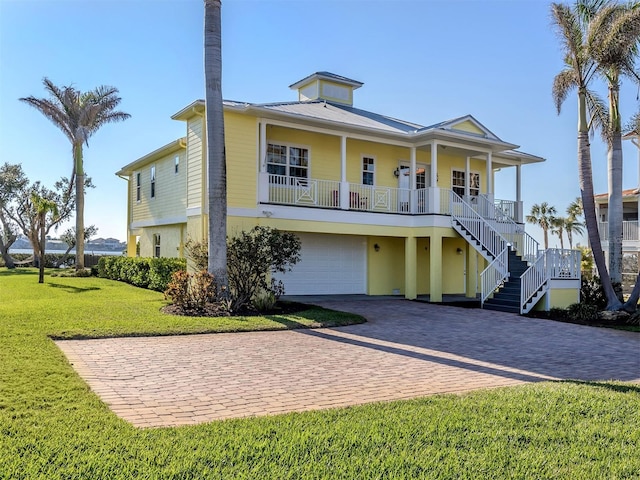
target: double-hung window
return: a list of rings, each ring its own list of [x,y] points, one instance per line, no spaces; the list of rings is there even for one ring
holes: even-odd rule
[[[269,143],[267,147],[267,173],[289,177],[292,184],[295,179],[309,179],[309,150],[306,148],[282,144]]]
[[[136,176],[136,201],[140,203],[141,197],[141,173],[137,171]]]
[[[174,165],[174,173],[177,174],[179,173],[179,166],[180,158],[179,156],[175,156]]]
[[[154,257],[159,258],[160,256],[161,237],[160,234],[156,234],[153,236],[154,242]]]
[[[150,170],[150,182],[151,180],[150,187],[150,194],[151,198],[155,198],[156,188],[155,190],[156,176],[156,171],[155,166],[152,166]]]
[[[372,157],[362,156],[362,185],[374,185],[375,159]]]

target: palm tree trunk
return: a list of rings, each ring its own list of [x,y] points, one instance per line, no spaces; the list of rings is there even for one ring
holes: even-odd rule
[[[37,223],[40,234],[39,247],[39,255],[40,259],[39,266],[39,278],[38,283],[44,283],[45,254],[46,242],[45,221],[46,215],[46,211],[45,213],[39,214]]]
[[[208,270],[214,277],[220,293],[226,296],[227,276],[227,204],[226,181],[226,167],[222,89],[221,16],[221,0],[204,0],[205,11],[204,32],[204,53],[207,150],[208,180],[208,233],[209,243]]]
[[[75,266],[76,270],[84,270],[84,181],[83,158],[83,148],[81,142],[74,145],[74,160],[76,176],[75,178],[76,184],[76,249]]]
[[[578,162],[579,182],[588,237],[599,276],[607,299],[607,310],[617,310],[622,306],[612,286],[607,268],[599,234],[595,207],[592,172],[588,126],[586,115],[585,93],[581,90],[578,95],[579,100],[578,149]]]
[[[622,188],[623,175],[622,160],[622,145],[620,120],[618,112],[619,100],[619,86],[615,82],[609,86],[610,123],[609,128],[611,136],[607,155],[608,163],[608,188],[609,192],[608,203],[609,262],[609,272],[611,280],[614,284],[622,284],[622,263],[623,257],[622,244],[623,211]]]
[[[543,228],[543,233],[544,235],[543,240],[544,238],[544,243],[545,251],[548,250],[548,230],[547,228]]]

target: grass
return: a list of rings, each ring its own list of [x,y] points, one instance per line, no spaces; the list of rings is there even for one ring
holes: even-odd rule
[[[171,317],[158,312],[163,303],[162,295],[115,282],[92,278],[47,278],[45,285],[38,285],[35,271],[16,273],[0,270],[0,479],[75,479],[162,478],[283,479],[500,478],[607,479],[640,479],[640,385],[614,383],[550,382],[462,395],[449,395],[323,411],[217,422],[196,426],[140,430],[115,417],[79,378],[49,336],[72,338],[99,336],[186,333],[285,327],[283,319],[202,319]],[[327,316],[341,315],[315,310],[295,314],[294,324],[320,321]]]

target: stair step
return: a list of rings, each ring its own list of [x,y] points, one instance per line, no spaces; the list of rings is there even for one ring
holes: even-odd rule
[[[483,308],[488,310],[499,311],[503,312],[519,314],[521,312],[520,311],[519,307],[515,307],[493,304],[487,304],[487,302],[486,301]]]

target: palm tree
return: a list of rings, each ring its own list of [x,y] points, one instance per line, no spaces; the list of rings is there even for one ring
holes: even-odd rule
[[[538,226],[543,230],[544,238],[544,246],[545,250],[548,249],[548,231],[553,228],[556,211],[555,206],[551,206],[546,202],[539,204],[534,204],[531,209],[531,213],[525,217],[527,222]]]
[[[226,164],[224,130],[223,103],[221,87],[222,68],[221,47],[221,0],[204,0],[205,11],[204,28],[204,56],[207,148],[208,184],[208,231],[209,243],[208,270],[214,277],[220,293],[224,294],[227,283],[227,248],[226,239],[227,207],[226,180]]]
[[[54,200],[41,196],[34,190],[31,195],[31,203],[33,204],[35,211],[35,226],[39,239],[37,247],[39,259],[39,279],[38,283],[44,283],[45,254],[46,242],[47,220],[47,215],[50,213],[54,221],[58,218],[58,206]]]
[[[587,42],[588,54],[596,63],[598,72],[606,81],[608,85],[609,116],[607,126],[603,131],[608,144],[608,186],[609,196],[608,200],[609,260],[609,273],[613,283],[622,283],[622,258],[623,202],[622,198],[623,180],[622,124],[619,106],[620,77],[626,76],[635,80],[640,80],[634,69],[638,41],[640,40],[640,9],[633,5],[610,3],[602,5],[598,3],[590,21]],[[579,0],[579,4],[593,5],[593,0]]]
[[[575,218],[571,216],[569,216],[564,219],[564,231],[566,232],[569,243],[570,249],[573,249],[573,234],[584,234],[584,223],[580,222]]]
[[[551,221],[551,233],[557,235],[560,240],[561,250],[564,250],[564,236],[566,220],[568,220],[564,217],[553,217]]]
[[[574,220],[583,215],[582,199],[578,196],[574,201],[570,203],[566,210],[569,219],[574,219]]]
[[[121,100],[115,87],[101,86],[88,92],[82,92],[70,86],[59,88],[48,79],[44,77],[43,81],[46,91],[50,94],[49,98],[36,98],[32,96],[19,99],[38,110],[63,132],[72,144],[73,166],[70,186],[72,186],[75,177],[76,213],[76,269],[84,269],[84,202],[85,176],[83,162],[83,146],[88,144],[89,138],[104,124],[121,121],[131,117],[126,113],[115,110]]]
[[[581,16],[575,9],[563,4],[553,3],[551,9],[554,24],[564,49],[565,59],[565,67],[554,79],[552,94],[559,114],[562,105],[572,90],[577,89],[578,97],[578,161],[579,181],[582,202],[589,241],[593,252],[594,259],[608,302],[607,308],[614,310],[621,307],[621,303],[617,297],[610,280],[599,235],[595,207],[589,137],[590,123],[587,119],[589,115],[592,121],[602,120],[603,103],[589,90],[589,84],[597,72],[597,66],[587,51],[585,33],[590,16],[586,15]]]

